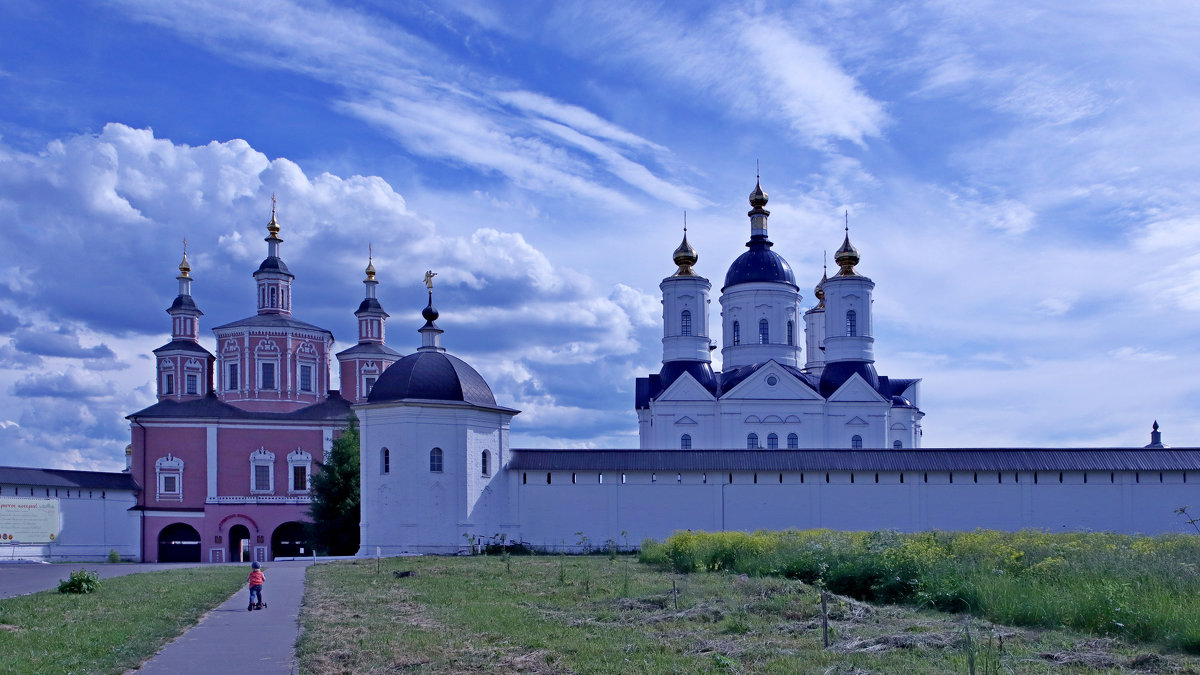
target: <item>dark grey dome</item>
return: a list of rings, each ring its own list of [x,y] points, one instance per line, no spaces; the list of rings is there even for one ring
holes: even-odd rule
[[[191,310],[199,312],[199,310],[191,295],[180,295],[176,297],[171,306],[167,311],[169,312],[175,310]]]
[[[357,315],[364,312],[378,312],[385,316],[390,316],[383,309],[379,301],[375,298],[364,298],[359,307],[355,313]]]
[[[860,375],[873,390],[880,390],[879,378],[872,362],[863,361],[839,361],[826,364],[822,372],[819,387],[819,392],[821,396],[828,399],[839,388],[856,373]]]
[[[282,259],[276,256],[267,256],[260,265],[258,272],[276,272],[291,275],[290,271]]]
[[[755,235],[747,245],[749,249],[736,259],[730,267],[726,276],[723,289],[736,284],[751,282],[782,282],[797,287],[792,269],[784,258],[771,250],[772,243],[763,236]]]
[[[368,397],[368,402],[375,402],[408,399],[419,399],[445,401],[459,401],[482,406],[496,406],[496,401],[486,381],[469,365],[457,357],[438,351],[421,351],[405,357],[390,366],[378,379]]]

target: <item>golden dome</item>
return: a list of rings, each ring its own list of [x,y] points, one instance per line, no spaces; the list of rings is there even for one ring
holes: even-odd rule
[[[182,277],[188,277],[191,269],[186,253],[185,253],[181,262],[178,268]]]
[[[825,296],[824,289],[825,282],[827,281],[827,273],[823,273],[821,281],[816,286],[814,290],[815,297],[819,300],[817,308],[824,308],[824,300]]]
[[[673,262],[679,267],[673,276],[696,276],[696,273],[692,270],[692,266],[695,265],[698,259],[698,254],[688,241],[685,230],[683,239],[680,245],[673,253]]]
[[[756,187],[749,197],[749,201],[751,206],[756,209],[761,209],[768,203],[768,195],[761,187],[760,181],[756,179]]]
[[[841,267],[838,276],[856,276],[857,274],[854,268],[860,259],[857,249],[849,242],[848,231],[842,245],[835,253],[835,262]]]
[[[366,275],[368,280],[373,281],[375,277],[376,271],[373,266],[373,262],[370,258],[368,264],[365,270]]]
[[[280,230],[280,227],[276,218],[276,199],[274,194],[272,194],[272,209],[271,218],[267,226],[271,236],[277,236]]]

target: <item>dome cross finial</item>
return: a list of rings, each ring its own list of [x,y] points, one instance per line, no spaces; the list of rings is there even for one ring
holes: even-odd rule
[[[187,238],[183,237],[183,257],[178,268],[182,277],[189,277],[191,268],[187,256]]]

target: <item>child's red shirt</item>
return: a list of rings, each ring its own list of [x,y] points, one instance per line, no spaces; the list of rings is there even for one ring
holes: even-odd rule
[[[264,573],[260,570],[253,570],[248,577],[248,586],[263,585],[265,580]]]

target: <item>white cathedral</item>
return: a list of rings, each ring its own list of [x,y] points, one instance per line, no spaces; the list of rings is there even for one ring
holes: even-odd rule
[[[641,449],[744,448],[748,449],[875,448],[920,448],[919,380],[878,376],[873,361],[872,281],[855,270],[860,256],[847,235],[834,257],[840,271],[832,278],[823,277],[814,291],[819,304],[806,311],[792,269],[768,239],[767,195],[758,183],[750,196],[750,239],[746,250],[729,268],[720,295],[724,371],[714,374],[709,353],[715,348],[708,334],[711,283],[692,269],[699,257],[685,236],[674,257],[678,270],[659,285],[663,295],[663,364],[660,372],[637,380],[636,399]],[[802,349],[797,329],[802,319],[806,349]]]
[[[479,541],[503,539],[549,550],[578,549],[588,541],[636,545],[647,537],[663,539],[676,530],[840,529],[953,530],[1034,528],[1052,531],[1179,532],[1188,525],[1174,511],[1200,499],[1200,449],[1163,446],[1157,423],[1146,448],[922,448],[918,380],[878,376],[873,359],[872,281],[855,270],[860,256],[847,237],[834,257],[839,271],[816,286],[817,304],[805,312],[792,269],[767,238],[767,195],[758,184],[750,197],[751,241],[729,269],[720,295],[723,371],[712,371],[708,327],[711,283],[693,270],[698,257],[686,238],[674,255],[677,271],[662,281],[664,330],[662,370],[636,381],[640,449],[511,449],[509,427],[518,411],[498,404],[487,382],[466,362],[445,352],[430,289],[420,348],[385,368],[365,400],[352,406],[360,421],[361,511],[360,556],[458,552]],[[797,330],[803,320],[804,350]]]

